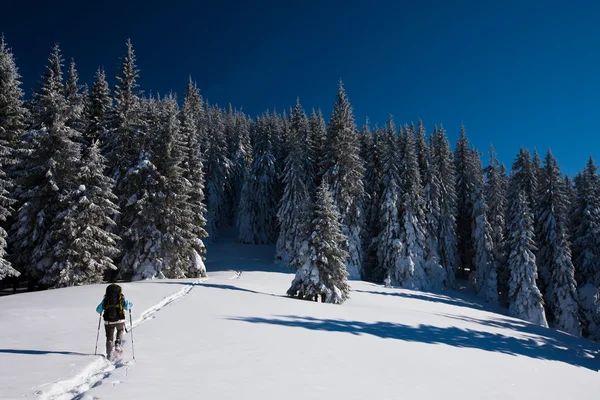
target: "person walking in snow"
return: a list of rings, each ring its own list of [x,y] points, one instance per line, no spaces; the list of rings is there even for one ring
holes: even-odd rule
[[[132,308],[133,304],[126,299],[122,293],[122,289],[119,285],[112,283],[106,289],[105,295],[101,303],[97,306],[96,311],[103,316],[105,322],[106,340],[106,357],[112,359],[114,355],[113,352],[118,353],[122,352],[121,344],[125,329],[125,315],[124,311]],[[116,341],[115,339],[116,332]]]

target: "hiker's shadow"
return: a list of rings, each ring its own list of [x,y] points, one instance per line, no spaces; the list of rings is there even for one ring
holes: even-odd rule
[[[93,354],[65,351],[43,350],[19,349],[0,349],[0,354],[10,354],[33,355],[48,355],[52,354],[59,355],[66,355],[87,356],[92,356]]]

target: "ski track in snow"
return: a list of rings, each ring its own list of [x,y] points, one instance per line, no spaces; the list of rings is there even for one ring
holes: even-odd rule
[[[57,400],[78,399],[83,400],[85,397],[85,393],[94,387],[99,385],[106,379],[110,377],[115,370],[124,367],[126,368],[125,374],[127,375],[127,369],[135,364],[133,360],[126,361],[120,360],[113,363],[102,356],[89,364],[78,374],[72,378],[55,382],[48,391],[38,390],[35,394],[40,396],[39,400]],[[180,299],[187,295],[197,284],[205,282],[209,278],[202,278],[193,282],[187,284],[181,283],[187,286],[175,293],[166,297],[158,303],[143,312],[133,323],[134,328],[145,322],[155,318],[154,314],[171,303]],[[113,387],[121,381],[113,381]]]

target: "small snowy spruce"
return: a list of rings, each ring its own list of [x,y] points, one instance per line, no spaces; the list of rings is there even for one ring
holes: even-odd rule
[[[316,196],[311,225],[312,234],[308,240],[308,247],[304,262],[297,270],[296,275],[288,291],[288,295],[304,299],[337,304],[341,304],[349,298],[350,289],[345,261],[348,256],[343,243],[346,239],[341,230],[340,217],[336,210],[333,200],[328,188],[328,184],[325,180],[320,186]]]
[[[537,268],[534,252],[535,248],[533,228],[533,219],[525,192],[519,191],[516,199],[511,202],[511,207],[509,211],[509,232],[508,245],[510,253],[508,263],[510,272],[508,297],[509,301],[509,311],[512,316],[546,327],[548,326],[544,311],[543,298],[537,286]]]

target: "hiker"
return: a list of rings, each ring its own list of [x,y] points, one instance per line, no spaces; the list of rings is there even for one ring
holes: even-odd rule
[[[106,289],[104,298],[95,310],[100,314],[104,313],[103,317],[105,322],[106,338],[106,357],[110,359],[113,353],[113,349],[118,353],[122,352],[121,343],[124,334],[125,326],[125,317],[124,310],[130,310],[133,304],[126,299],[122,293],[122,288],[116,284],[110,284]],[[115,332],[116,334],[116,342],[115,339]]]

